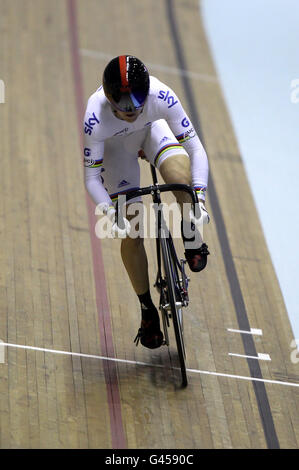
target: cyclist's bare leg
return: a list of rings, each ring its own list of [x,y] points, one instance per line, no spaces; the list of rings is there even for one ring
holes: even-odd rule
[[[184,203],[191,204],[191,198],[186,192],[173,192],[181,209],[182,219],[181,224],[183,242],[185,246],[186,241],[194,241],[195,243],[194,249],[190,249],[186,247],[185,255],[191,270],[195,272],[198,272],[205,268],[207,261],[207,253],[208,255],[207,247],[203,242],[202,235],[199,231],[195,230],[194,235],[190,232],[190,226],[188,220],[188,211],[184,212],[183,207]],[[159,169],[164,181],[169,184],[172,183],[177,183],[191,185],[191,180],[190,161],[188,156],[184,155],[175,155],[164,160]]]
[[[139,238],[134,239],[129,237],[126,238],[121,241],[121,254],[123,262],[133,287],[137,295],[143,294],[149,290],[148,263],[146,252],[144,246],[143,239]]]
[[[191,185],[191,179],[190,160],[188,156],[184,154],[178,154],[170,157],[163,161],[159,169],[160,173],[164,180],[166,184],[177,183]],[[183,203],[191,203],[191,197],[185,192],[174,191],[173,193],[180,207],[182,213],[183,215]]]
[[[133,238],[128,237],[122,240],[121,245],[121,253],[122,259],[130,280],[135,291],[137,295],[145,294],[149,289],[148,262],[143,240],[141,237]],[[135,215],[126,215],[128,220],[132,219]]]
[[[163,334],[160,330],[160,322],[158,312],[156,308],[152,302],[149,285],[148,266],[147,257],[142,237],[132,238],[128,236],[128,237],[122,240],[121,247],[121,256],[133,287],[139,299],[141,307],[141,326],[135,338],[136,345],[138,344],[139,340],[143,346],[153,349],[159,347],[163,344]],[[130,220],[134,216],[125,216]]]

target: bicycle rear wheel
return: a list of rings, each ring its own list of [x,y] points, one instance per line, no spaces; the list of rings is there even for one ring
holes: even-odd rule
[[[182,384],[184,387],[187,386],[188,382],[186,370],[185,355],[185,351],[183,335],[179,311],[179,307],[177,306],[177,302],[175,284],[174,276],[175,268],[173,264],[173,260],[170,252],[169,241],[168,239],[161,237],[161,247],[163,263],[165,278],[167,285],[168,301],[170,306],[172,317],[175,335],[180,366],[181,370],[182,380]]]

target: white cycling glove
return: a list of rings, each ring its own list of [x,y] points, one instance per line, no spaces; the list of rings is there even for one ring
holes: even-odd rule
[[[108,218],[112,225],[111,228],[111,232],[112,238],[126,238],[127,235],[129,235],[131,227],[130,223],[124,216],[123,218],[124,226],[125,227],[121,228],[116,224],[115,217],[116,212],[115,208],[107,203],[101,203],[97,205],[95,213],[97,215],[104,215]]]
[[[189,214],[191,222],[193,222],[196,226],[200,226],[208,224],[210,222],[210,218],[208,213],[203,202],[200,201],[198,204],[198,208],[200,209],[200,213],[195,215],[192,209],[190,210]]]

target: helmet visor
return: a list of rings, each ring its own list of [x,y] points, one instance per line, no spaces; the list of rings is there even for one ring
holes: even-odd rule
[[[133,92],[129,92],[118,94],[108,94],[107,97],[113,106],[120,111],[129,113],[137,111],[139,109],[143,108],[147,97],[147,93],[138,92],[137,90]]]

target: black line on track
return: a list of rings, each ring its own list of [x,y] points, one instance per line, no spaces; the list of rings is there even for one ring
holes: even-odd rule
[[[244,301],[239,281],[231,250],[225,225],[212,175],[210,170],[209,179],[209,198],[220,243],[227,276],[240,330],[250,330],[250,326]],[[273,449],[279,449],[280,447],[266,390],[264,383],[253,381],[253,385],[264,433],[268,448]],[[180,69],[187,70],[187,65],[185,59],[184,52],[177,25],[173,0],[166,0],[166,15],[169,22],[171,32],[178,65]],[[192,86],[188,76],[182,73],[181,78],[190,112],[190,118],[204,146],[204,137],[201,131],[199,117],[196,106]],[[246,356],[257,356],[257,352],[255,346],[252,336],[248,335],[241,335]],[[251,376],[254,378],[263,378],[258,360],[249,358],[247,360]]]

